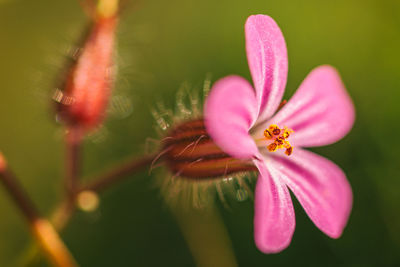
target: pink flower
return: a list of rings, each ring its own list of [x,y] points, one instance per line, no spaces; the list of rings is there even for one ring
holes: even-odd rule
[[[320,66],[311,71],[287,104],[277,112],[285,88],[288,68],[286,45],[282,33],[273,19],[264,15],[249,16],[245,26],[246,46],[248,62],[254,85],[254,89],[248,81],[238,76],[228,76],[216,82],[205,104],[205,122],[207,130],[213,140],[223,151],[236,158],[243,159],[251,159],[258,168],[259,174],[255,192],[255,207],[254,232],[256,245],[263,253],[275,253],[283,250],[290,244],[295,226],[294,210],[288,188],[292,191],[310,218],[319,229],[332,238],[340,237],[350,214],[352,203],[352,191],[343,171],[332,162],[302,148],[327,145],[338,141],[348,133],[354,122],[355,114],[353,105],[336,70],[329,66]]]

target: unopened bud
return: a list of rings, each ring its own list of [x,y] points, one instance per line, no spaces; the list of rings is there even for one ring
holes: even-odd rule
[[[113,16],[118,12],[118,8],[119,0],[99,0],[98,4],[97,5],[97,15],[101,17],[108,17]]]
[[[5,158],[1,152],[0,153],[0,172],[4,172],[5,171],[7,167],[7,163],[5,159]]]
[[[58,102],[59,111],[63,121],[70,125],[82,127],[88,129],[95,128],[103,120],[110,95],[114,77],[113,58],[114,51],[115,33],[118,19],[117,16],[101,17],[99,16],[94,22],[77,59],[68,71],[62,90],[58,90],[53,99]]]

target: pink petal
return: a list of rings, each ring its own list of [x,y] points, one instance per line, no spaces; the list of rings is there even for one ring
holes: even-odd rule
[[[308,75],[290,101],[266,124],[273,123],[283,126],[287,126],[295,131],[291,136],[289,141],[296,146],[306,147],[327,145],[336,142],[345,136],[351,130],[355,117],[355,113],[353,103],[348,95],[337,71],[332,66],[321,66],[316,68]]]
[[[246,47],[248,62],[256,91],[260,120],[269,119],[276,110],[280,103],[285,87],[287,78],[288,66],[286,44],[284,38],[280,29],[274,20],[268,16],[264,15],[253,15],[248,18],[245,25]]]
[[[281,172],[285,184],[291,189],[310,218],[321,231],[333,238],[339,238],[348,220],[352,205],[352,191],[344,173],[337,165],[327,159],[308,151],[300,149],[296,149],[290,157],[277,154],[272,156],[271,163],[273,167]]]
[[[254,228],[255,242],[259,250],[265,253],[276,253],[281,251],[287,247],[290,244],[295,227],[295,217],[292,203],[289,191],[285,184],[281,180],[279,172],[270,168],[266,169],[265,163],[257,163],[260,172],[255,191],[255,207]]]
[[[253,158],[258,152],[257,146],[251,137],[248,132],[256,117],[256,101],[254,91],[248,81],[238,76],[228,76],[217,81],[214,85],[205,103],[205,124],[208,132],[213,140],[222,150],[231,155],[238,158]]]

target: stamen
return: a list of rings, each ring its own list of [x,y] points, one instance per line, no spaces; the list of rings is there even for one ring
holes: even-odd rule
[[[264,135],[267,140],[270,140],[274,138],[274,141],[267,146],[267,148],[270,152],[274,152],[278,149],[282,149],[285,148],[285,154],[289,156],[293,153],[293,148],[287,139],[289,138],[289,137],[294,131],[286,127],[282,128],[279,128],[276,124],[272,124],[264,131]]]
[[[272,139],[272,135],[270,131],[267,129],[264,131],[264,136],[268,139]]]
[[[285,139],[289,137],[292,132],[293,134],[293,130],[291,130],[286,127],[284,129],[283,136]]]
[[[290,147],[285,150],[285,154],[289,156],[291,155],[293,151],[293,147]]]
[[[275,152],[277,150],[278,146],[275,142],[273,144],[272,142],[269,146],[268,144],[268,150],[271,152]]]
[[[274,135],[279,135],[280,133],[280,129],[274,129],[273,132]]]
[[[283,145],[284,148],[290,148],[291,146],[289,142],[287,141],[285,141]]]
[[[269,127],[269,130],[272,132],[277,129],[279,129],[279,127],[277,125],[273,124],[272,123]]]
[[[282,138],[277,138],[276,137],[275,142],[279,147],[280,149],[281,147],[284,143],[284,138],[282,141]]]

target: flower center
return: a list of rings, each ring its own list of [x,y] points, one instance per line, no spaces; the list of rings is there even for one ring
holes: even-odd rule
[[[291,155],[293,151],[293,147],[291,145],[287,140],[294,131],[290,129],[285,126],[284,128],[280,128],[275,124],[271,124],[264,132],[264,137],[265,137],[267,141],[273,141],[267,145],[267,149],[271,152],[274,152],[279,149],[285,149],[285,154],[289,156]]]

